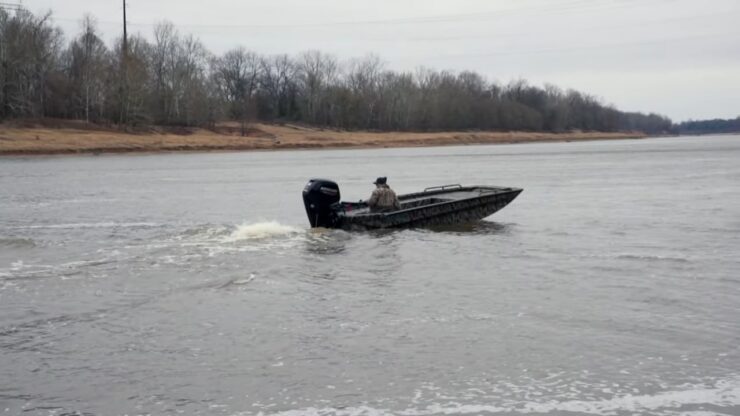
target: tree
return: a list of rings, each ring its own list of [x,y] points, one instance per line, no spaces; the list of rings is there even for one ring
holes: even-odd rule
[[[256,104],[254,100],[258,87],[261,68],[261,61],[255,53],[247,51],[243,48],[238,48],[228,52],[221,57],[214,60],[213,67],[214,79],[229,108],[229,115],[236,120],[240,120],[242,136],[246,135],[246,126],[256,115]]]
[[[161,22],[154,27],[154,41],[152,45],[150,58],[153,86],[151,96],[151,102],[154,118],[158,123],[170,124],[172,97],[173,92],[174,70],[177,53],[175,49],[179,46],[179,41],[177,33],[172,23],[168,22]]]
[[[363,58],[350,61],[349,66],[344,84],[346,85],[349,93],[350,116],[349,126],[352,128],[361,128],[365,129],[377,127],[377,120],[379,116],[379,108],[381,104],[380,79],[384,65],[378,56],[374,55],[369,55]]]
[[[327,117],[326,94],[330,87],[336,80],[338,65],[336,59],[332,56],[324,54],[318,51],[311,51],[301,54],[298,60],[297,71],[296,73],[302,119],[309,123],[327,125]]]
[[[181,37],[172,24],[164,21],[155,27],[155,34],[150,56],[152,79],[152,84],[149,101],[150,111],[153,115],[155,123],[170,125],[182,125],[186,126],[207,124],[209,111],[207,106],[210,102],[210,95],[206,88],[208,77],[208,63],[210,59],[210,55],[200,41],[192,36]]]
[[[49,96],[49,79],[59,68],[62,34],[61,30],[50,25],[51,12],[37,18],[29,12],[21,9],[12,16],[0,9],[0,65],[1,70],[0,81],[0,118],[11,117],[42,117],[46,115],[46,103]]]
[[[106,80],[105,71],[109,65],[108,51],[98,34],[94,18],[88,14],[82,22],[82,33],[75,39],[71,43],[67,53],[69,57],[69,66],[67,70],[73,91],[72,104],[73,112],[77,117],[81,116],[88,122],[100,119],[104,113],[106,104],[105,85]]]
[[[111,55],[115,58],[110,60],[108,69],[107,96],[118,98],[111,100],[115,103],[110,106],[111,112],[108,116],[109,120],[115,121],[122,125],[136,126],[151,123],[154,118],[147,104],[150,92],[149,88],[151,76],[151,45],[140,35],[129,37],[127,43],[128,51],[124,53],[121,40],[115,42],[116,47]]]
[[[264,110],[259,114],[263,117],[274,120],[275,119],[292,117],[294,115],[296,94],[297,87],[295,82],[297,67],[295,63],[286,55],[275,55],[277,56],[266,57],[261,59],[261,74],[260,85],[264,95]]]

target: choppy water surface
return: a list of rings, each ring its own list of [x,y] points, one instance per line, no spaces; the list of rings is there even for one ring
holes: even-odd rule
[[[627,141],[406,149],[17,158],[0,158],[0,413],[31,415],[90,414],[284,415],[611,414],[706,415],[740,413],[740,136]],[[308,230],[299,194],[309,176],[329,177],[339,181],[344,199],[366,199],[380,174],[402,193],[444,183],[491,184],[523,187],[525,192],[508,207],[478,225],[450,229],[355,233]]]

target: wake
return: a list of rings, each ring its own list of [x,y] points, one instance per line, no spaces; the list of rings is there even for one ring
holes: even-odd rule
[[[235,242],[247,240],[257,240],[296,236],[306,231],[297,227],[281,224],[276,221],[268,221],[255,223],[238,225],[234,231],[229,235],[225,237],[224,241],[229,242]]]

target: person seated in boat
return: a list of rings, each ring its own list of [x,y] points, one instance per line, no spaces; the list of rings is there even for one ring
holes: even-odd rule
[[[369,207],[371,212],[391,212],[400,209],[400,201],[395,193],[387,184],[387,177],[378,177],[374,183],[376,185],[376,189],[372,193],[371,197],[367,200],[367,204]]]

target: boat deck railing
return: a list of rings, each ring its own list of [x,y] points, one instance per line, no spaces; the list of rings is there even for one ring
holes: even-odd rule
[[[461,184],[449,184],[451,185],[446,185],[430,187],[424,189],[423,192],[436,191],[441,190],[454,189],[452,188],[461,189],[463,188]]]

